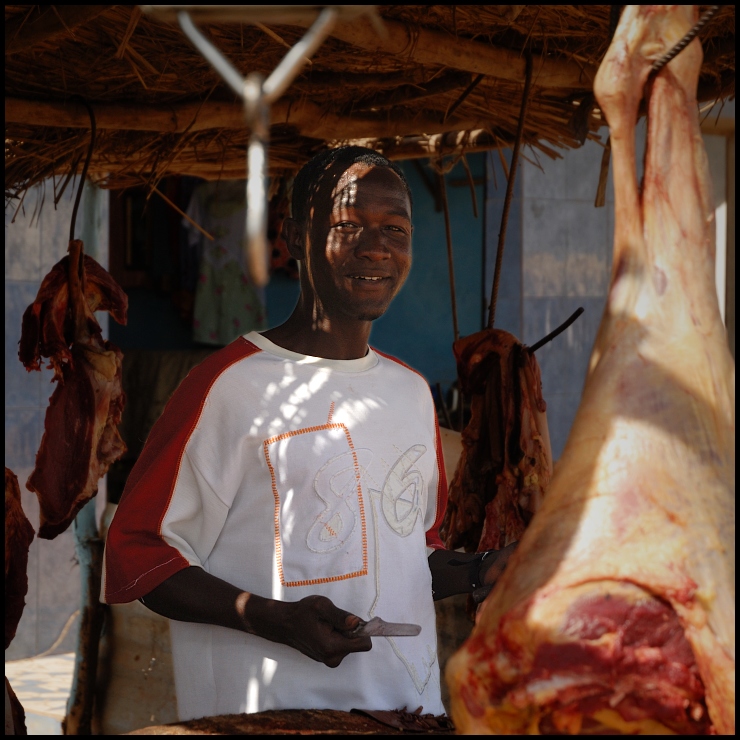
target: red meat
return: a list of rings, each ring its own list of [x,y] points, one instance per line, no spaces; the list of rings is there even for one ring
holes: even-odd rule
[[[447,547],[454,550],[463,547],[468,551],[482,551],[502,548],[520,539],[528,523],[541,504],[552,473],[552,458],[539,367],[535,356],[511,334],[502,330],[487,329],[456,341],[453,347],[463,391],[470,400],[471,418],[462,435],[462,453],[449,488],[448,503],[441,531]]]
[[[735,431],[734,365],[719,310],[715,282],[711,186],[697,112],[696,91],[702,51],[696,39],[648,82],[652,63],[685,36],[698,17],[697,6],[642,6],[627,6],[595,81],[595,95],[610,127],[614,169],[615,211],[614,264],[606,308],[593,350],[583,395],[570,435],[540,510],[535,514],[505,572],[480,611],[472,637],[447,664],[454,723],[462,733],[735,734],[735,575],[734,571]],[[643,91],[647,92],[648,138],[642,191],[635,177],[635,127]]]
[[[37,494],[40,505],[40,538],[52,539],[67,528],[80,508],[97,493],[98,481],[113,462],[122,456],[126,448],[117,430],[126,400],[121,385],[122,352],[110,342],[104,341],[93,311],[106,309],[120,324],[126,321],[127,297],[107,272],[90,257],[82,257],[82,241],[70,241],[69,256],[60,261],[43,281],[36,299],[24,314],[19,356],[28,370],[40,369],[41,357],[48,357],[57,383],[45,418],[44,433],[36,459],[36,464],[26,486]]]

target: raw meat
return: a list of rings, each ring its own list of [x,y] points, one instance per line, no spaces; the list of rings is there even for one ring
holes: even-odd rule
[[[57,382],[45,419],[45,430],[36,459],[36,466],[25,486],[36,493],[40,504],[40,538],[52,539],[67,528],[80,508],[96,494],[99,480],[126,449],[118,431],[125,400],[121,385],[121,365],[123,354],[112,343],[103,340],[100,327],[93,314],[94,310],[108,310],[120,324],[126,321],[127,297],[105,270],[89,257],[82,259],[82,242],[74,240],[70,242],[69,255],[57,264],[43,281],[36,299],[24,314],[19,356],[28,370],[39,369],[41,356],[49,357]]]
[[[50,368],[55,369],[55,379],[61,378],[61,366],[72,357],[68,346],[74,342],[75,329],[72,312],[69,308],[69,257],[64,257],[52,269],[43,280],[35,301],[24,311],[19,357],[27,370],[40,370],[42,357],[50,358]],[[101,331],[91,312],[108,310],[119,324],[125,325],[128,302],[127,296],[107,271],[88,255],[84,255],[84,295],[93,323],[90,328],[93,333]]]
[[[697,17],[696,6],[627,6],[595,82],[595,95],[609,123],[614,165],[615,205],[614,264],[606,309],[594,348],[580,408],[542,507],[533,519],[507,569],[483,607],[471,638],[447,665],[453,717],[458,730],[467,733],[734,733],[734,475],[734,365],[719,311],[715,287],[712,206],[708,168],[699,126],[695,94],[702,55],[696,40],[662,69],[648,89],[648,138],[642,194],[635,176],[635,124],[652,62],[671,47],[690,29]]]
[[[463,451],[449,488],[448,503],[441,531],[447,547],[453,549],[465,548],[469,552],[500,549],[520,539],[525,528],[540,505],[552,472],[552,458],[539,368],[536,358],[511,334],[502,330],[487,329],[456,341],[454,347],[462,389],[471,403],[471,419],[462,434]]]
[[[7,650],[16,633],[17,627],[23,612],[28,586],[27,569],[29,548],[34,536],[34,531],[22,508],[20,491],[17,478],[7,466],[5,472],[5,649]]]

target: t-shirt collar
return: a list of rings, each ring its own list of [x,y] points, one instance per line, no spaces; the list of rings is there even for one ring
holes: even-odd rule
[[[355,373],[366,371],[378,364],[378,356],[369,346],[366,355],[360,358],[347,360],[341,360],[310,356],[294,352],[275,344],[257,331],[252,331],[243,337],[266,353],[303,365],[310,365],[314,367],[322,367],[342,372]]]

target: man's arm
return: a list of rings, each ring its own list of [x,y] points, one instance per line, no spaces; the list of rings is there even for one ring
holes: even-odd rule
[[[238,630],[293,647],[309,657],[330,667],[337,667],[349,653],[371,650],[372,645],[370,637],[352,637],[347,634],[360,623],[360,618],[336,607],[329,599],[322,596],[309,596],[297,602],[285,602],[264,598],[244,591],[196,567],[189,567],[173,575],[142,598],[142,603],[156,613],[174,620],[210,624]]]
[[[477,603],[483,601],[503,572],[510,557],[518,543],[514,543],[498,551],[493,550],[483,553],[463,553],[446,550],[435,550],[428,558],[432,579],[433,597],[435,601],[457,594],[472,593]]]

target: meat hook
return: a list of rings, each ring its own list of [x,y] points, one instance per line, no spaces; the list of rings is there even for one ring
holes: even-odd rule
[[[88,151],[81,175],[81,178],[75,200],[71,220],[69,241],[73,241],[77,214],[87,173],[95,145],[96,133],[96,125],[94,113],[90,104],[80,96],[75,95],[74,98],[78,98],[86,108],[90,117],[91,127],[91,133]]]
[[[556,337],[568,328],[584,311],[584,307],[579,307],[569,318],[554,330],[530,347],[527,348],[527,351],[532,354]]]
[[[260,287],[268,283],[267,204],[268,151],[270,123],[270,106],[282,95],[329,34],[338,18],[354,18],[365,13],[378,32],[383,31],[382,23],[375,16],[374,6],[324,6],[302,39],[295,44],[266,79],[256,72],[244,77],[195,24],[193,17],[203,20],[245,20],[249,22],[286,22],[291,18],[311,16],[318,8],[298,6],[190,6],[143,6],[144,11],[169,19],[174,16],[184,34],[245,104],[245,121],[250,132],[247,154],[247,210],[245,235],[246,263],[253,282]]]

